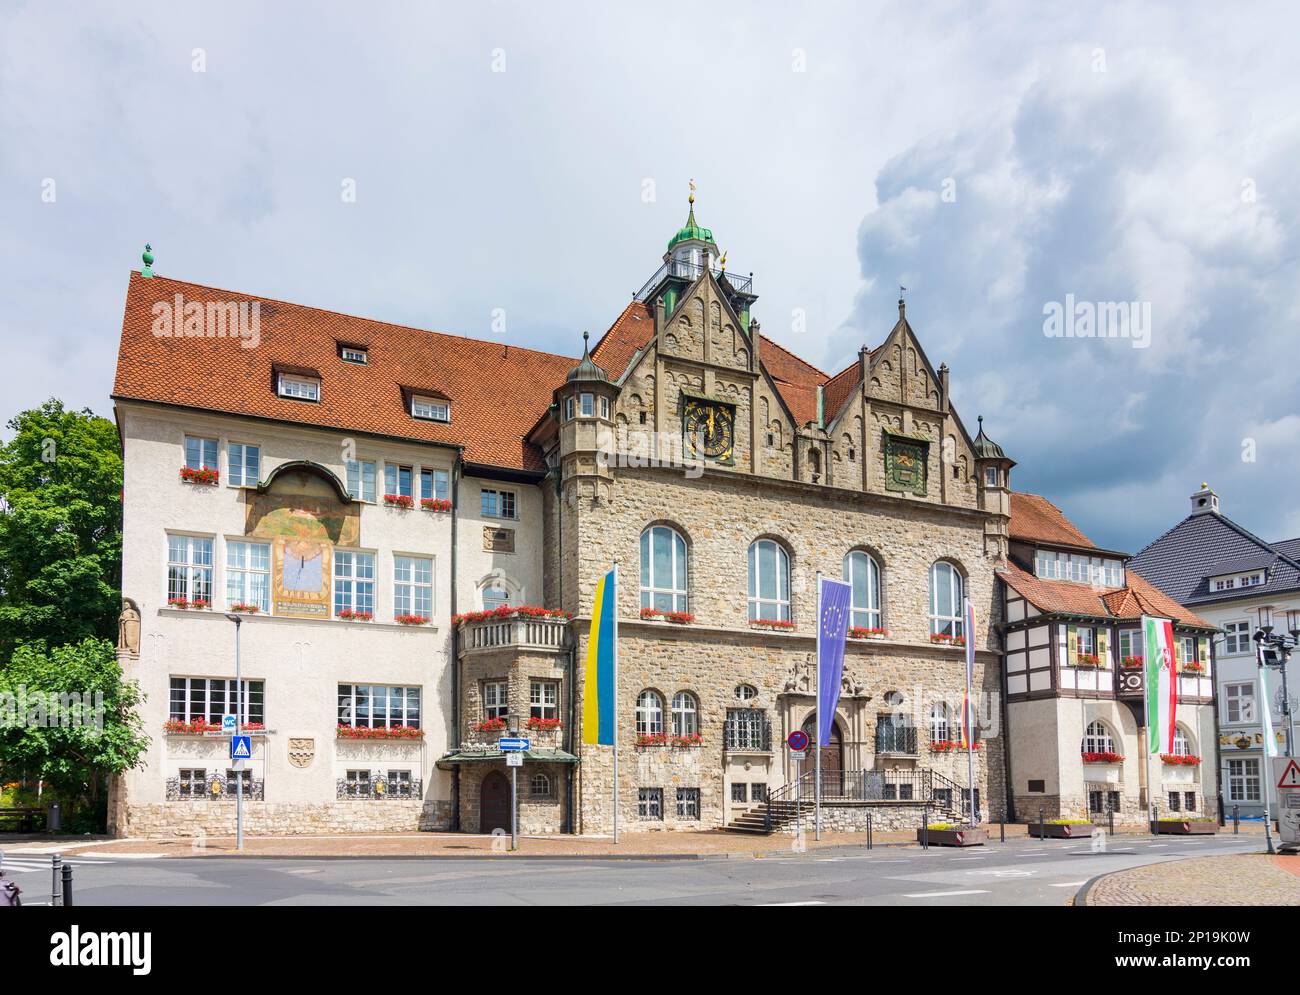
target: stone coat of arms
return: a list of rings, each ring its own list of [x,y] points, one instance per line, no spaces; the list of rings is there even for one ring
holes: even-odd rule
[[[294,767],[302,769],[311,765],[315,755],[315,740],[311,738],[289,738],[288,743],[288,754],[290,762]]]

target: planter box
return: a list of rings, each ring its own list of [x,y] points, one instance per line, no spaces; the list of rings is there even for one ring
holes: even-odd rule
[[[981,828],[965,828],[947,830],[931,829],[927,832],[929,845],[960,847],[982,845],[988,841],[987,832]],[[922,841],[922,834],[926,831],[918,827],[916,831],[918,844]]]
[[[1153,824],[1153,833],[1157,834],[1178,835],[1214,835],[1218,833],[1219,827],[1216,822],[1201,822],[1191,821],[1187,822],[1159,821]]]
[[[1035,839],[1041,838],[1056,839],[1077,839],[1090,837],[1097,827],[1093,823],[1081,824],[1052,824],[1029,823],[1027,828],[1029,837]]]

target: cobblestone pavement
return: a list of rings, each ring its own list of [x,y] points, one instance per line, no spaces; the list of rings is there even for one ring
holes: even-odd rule
[[[1117,872],[1104,876],[1092,886],[1085,900],[1089,906],[1096,905],[1300,905],[1300,856],[1269,856],[1265,854],[1236,854],[1165,862]]]

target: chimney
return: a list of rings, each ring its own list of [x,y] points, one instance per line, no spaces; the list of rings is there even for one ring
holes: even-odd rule
[[[1199,491],[1191,495],[1191,514],[1195,515],[1209,513],[1220,514],[1219,496],[1209,487],[1208,483],[1203,482]]]

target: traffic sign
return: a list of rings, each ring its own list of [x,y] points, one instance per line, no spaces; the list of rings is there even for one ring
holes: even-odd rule
[[[1277,785],[1279,789],[1300,789],[1300,766],[1294,758],[1285,758],[1289,761],[1282,770]],[[1275,767],[1281,767],[1280,759],[1275,762]]]
[[[517,751],[506,752],[506,763],[507,767],[522,767],[524,758],[523,752]]]
[[[793,761],[797,763],[803,761],[806,756],[806,752],[802,750],[792,750],[789,755]]]
[[[233,760],[251,759],[251,737],[246,735],[231,736],[230,747],[230,758]]]
[[[227,735],[234,735],[236,732],[236,716],[233,714],[227,714],[223,716],[222,725],[222,732]]]
[[[530,739],[522,737],[503,737],[498,740],[498,747],[502,752],[525,751],[530,748]]]
[[[800,752],[806,750],[809,744],[809,737],[803,730],[795,730],[790,733],[787,738],[788,747],[793,751]]]

